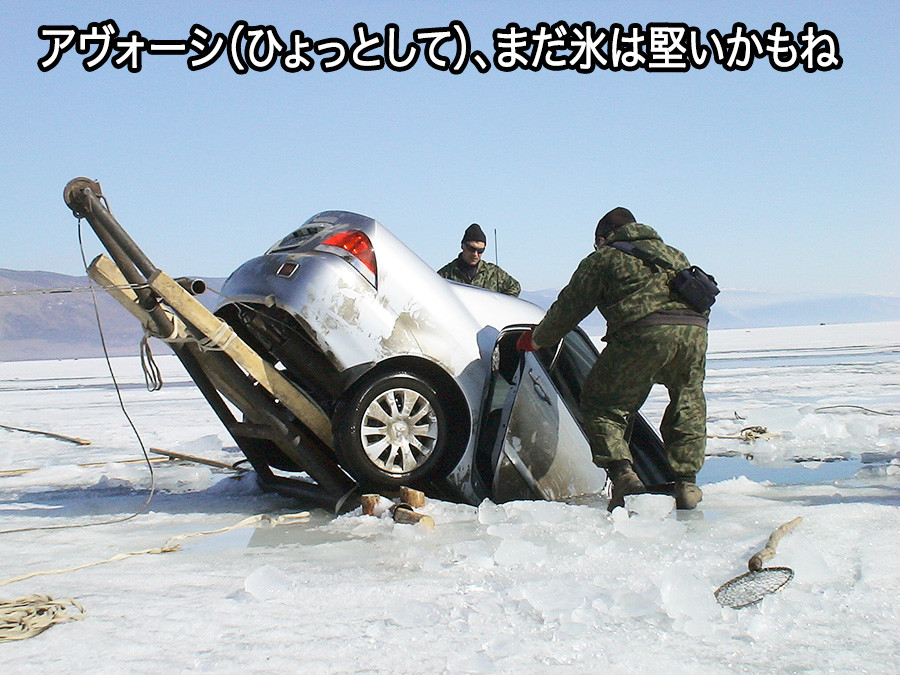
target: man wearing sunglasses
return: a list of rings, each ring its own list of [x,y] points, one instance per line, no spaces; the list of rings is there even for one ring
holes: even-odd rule
[[[497,265],[483,260],[483,255],[486,248],[486,238],[482,229],[477,223],[473,223],[466,229],[461,242],[461,251],[458,257],[437,271],[441,277],[449,280],[476,286],[513,296],[518,296],[520,292],[520,284]]]

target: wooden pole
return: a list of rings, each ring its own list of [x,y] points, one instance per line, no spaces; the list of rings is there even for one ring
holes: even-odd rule
[[[217,468],[222,468],[237,471],[245,471],[246,469],[227,463],[194,456],[157,448],[151,447],[148,449],[155,454],[159,454],[171,459],[187,461],[206,465]]]
[[[99,254],[87,268],[88,275],[137,319],[147,329],[153,330],[155,326],[150,313],[140,305],[140,300],[136,292],[131,286],[117,265],[107,256]],[[169,336],[161,336],[167,338],[183,338],[187,336],[184,324],[171,313],[164,309],[162,310],[172,323],[173,327],[173,334]]]
[[[22,428],[0,424],[0,427],[7,430],[40,435],[80,445],[90,445],[92,441],[81,438],[68,436],[51,432]]]
[[[331,424],[325,413],[270,364],[266,361],[239,337],[229,325],[214,315],[175,281],[163,272],[158,271],[150,281],[150,286],[173,310],[206,336],[214,346],[222,350],[283,404],[328,447],[333,447]]]
[[[782,537],[788,533],[801,522],[802,517],[797,517],[789,522],[785,523],[780,526],[771,534],[765,547],[750,558],[748,562],[749,571],[756,571],[760,570],[765,562],[775,556],[777,545]]]

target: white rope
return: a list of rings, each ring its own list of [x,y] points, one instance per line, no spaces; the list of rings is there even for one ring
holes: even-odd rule
[[[32,594],[13,601],[0,601],[0,642],[19,640],[36,636],[54,624],[83,619],[85,610],[72,599],[57,601],[46,595]],[[70,612],[73,608],[78,610],[77,615]]]
[[[200,347],[205,350],[210,351],[216,350],[223,351],[227,350],[231,343],[237,336],[233,329],[226,323],[222,321],[215,332],[207,339],[199,341]]]
[[[190,335],[186,324],[175,314],[167,312],[167,316],[170,320],[172,324],[172,329],[169,335],[160,334],[153,325],[147,324],[142,324],[144,329],[145,337],[153,337],[167,343],[180,343],[197,342],[198,340]]]
[[[741,430],[738,435],[707,435],[707,438],[728,439],[740,440],[746,443],[752,443],[759,439],[769,440],[780,436],[780,434],[768,432],[767,428],[760,426],[751,426]]]
[[[71,572],[118,561],[131,557],[148,554],[159,554],[173,552],[180,550],[179,542],[193,537],[217,534],[252,525],[270,528],[280,525],[302,522],[308,522],[310,514],[307,510],[299,513],[286,514],[275,517],[265,514],[259,514],[245,519],[233,525],[214,530],[183,534],[172,537],[160,547],[125,553],[121,553],[107,559],[88,563],[68,568],[49,570],[42,570],[0,580],[0,587],[35,577]]]

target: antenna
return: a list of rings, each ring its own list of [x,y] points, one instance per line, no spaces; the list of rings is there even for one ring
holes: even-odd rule
[[[498,245],[497,230],[498,229],[494,228],[494,232],[495,252],[495,264],[499,266],[498,249]]]

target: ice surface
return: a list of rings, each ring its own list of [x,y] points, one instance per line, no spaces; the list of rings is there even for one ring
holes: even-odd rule
[[[866,327],[833,327],[712,332],[708,381],[710,434],[731,435],[749,425],[765,425],[774,436],[752,442],[710,438],[711,458],[698,478],[705,496],[696,512],[671,512],[671,499],[641,494],[610,515],[603,505],[521,502],[469,506],[429,500],[424,509],[437,523],[433,532],[394,523],[384,508],[375,516],[313,512],[309,522],[271,529],[241,530],[188,540],[177,553],[135,556],[109,564],[0,586],[2,599],[37,593],[78,600],[88,611],[83,621],[55,626],[38,637],[0,647],[3,672],[216,672],[405,673],[846,672],[895,673],[900,643],[896,604],[900,580],[900,324]],[[151,481],[138,442],[123,417],[101,360],[0,364],[0,423],[88,438],[90,447],[0,429],[0,470],[35,469],[18,475],[0,476],[0,530],[121,520],[144,506]],[[0,534],[0,577],[65,568],[159,546],[173,536],[228,527],[255,513],[285,514],[303,509],[291,500],[260,492],[252,477],[186,463],[154,462],[157,490],[146,513],[130,520],[100,527]],[[227,434],[172,358],[158,357],[168,384],[160,393],[147,393],[135,359],[115,359],[125,401],[145,445],[230,462],[240,459]],[[718,607],[712,591],[740,573],[775,528],[799,515],[803,522],[781,541],[770,564],[790,566],[796,575],[784,589],[746,610]],[[655,391],[646,409],[652,419],[661,417],[665,395]]]
[[[651,520],[661,520],[671,514],[675,509],[675,500],[671,496],[651,494],[639,494],[625,497],[625,508],[630,515],[642,517]]]
[[[293,583],[290,577],[277,567],[267,564],[255,570],[247,576],[244,582],[244,589],[255,598],[262,601],[277,599],[285,599],[290,593],[293,587]]]

